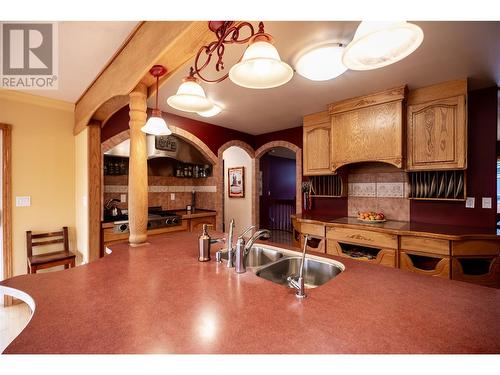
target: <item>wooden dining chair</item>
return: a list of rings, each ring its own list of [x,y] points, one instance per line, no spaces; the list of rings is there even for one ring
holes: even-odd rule
[[[57,232],[34,234],[33,235],[31,230],[26,232],[27,245],[27,269],[28,273],[33,274],[38,270],[58,266],[63,264],[66,269],[75,267],[75,261],[76,255],[69,250],[68,227],[63,227],[62,231]],[[37,255],[33,255],[33,247],[51,245],[61,243],[63,244],[63,250],[50,252]],[[49,237],[51,239],[44,240]]]

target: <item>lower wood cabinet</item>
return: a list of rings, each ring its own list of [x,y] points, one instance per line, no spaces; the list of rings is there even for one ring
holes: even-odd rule
[[[451,273],[450,268],[450,240],[418,236],[400,236],[399,263],[399,268],[405,270],[425,275],[440,277],[445,278],[450,278]]]
[[[324,252],[324,245],[326,240],[326,254],[382,265],[424,275],[467,282],[490,287],[500,288],[500,238],[456,240],[451,240],[437,234],[399,234],[394,231],[384,231],[378,228],[372,229],[361,225],[359,229],[351,225],[328,223],[323,224],[307,222],[303,222],[294,218],[293,222],[295,246],[304,245],[304,234],[309,234],[316,238],[310,242],[318,247],[309,246],[308,251]]]
[[[451,270],[452,268],[451,279],[456,280],[463,281],[485,286],[500,288],[500,245],[498,241],[486,240],[466,240],[464,241],[452,241],[452,261]]]
[[[327,245],[327,253],[333,255],[350,258],[376,264],[392,267],[396,267],[396,259],[398,243],[397,236],[390,234],[366,230],[362,230],[339,227],[328,227],[326,231]]]
[[[215,229],[216,225],[216,217],[214,216],[206,216],[208,217],[203,217],[193,218],[189,219],[189,228],[190,232],[198,232],[202,233],[203,225],[208,224],[208,225],[212,225],[214,227],[211,229]]]
[[[404,270],[425,275],[450,279],[450,257],[437,254],[423,253],[399,250],[399,267]]]

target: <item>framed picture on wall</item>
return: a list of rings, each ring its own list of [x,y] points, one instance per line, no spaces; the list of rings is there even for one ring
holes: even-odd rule
[[[244,175],[244,166],[238,167],[228,168],[228,194],[230,198],[242,198],[245,196]]]

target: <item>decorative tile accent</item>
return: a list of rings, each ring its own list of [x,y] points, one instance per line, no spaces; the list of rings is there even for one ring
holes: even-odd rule
[[[128,186],[126,185],[105,185],[104,188],[104,192],[107,193],[127,193],[128,191]]]
[[[404,198],[404,182],[380,182],[376,184],[376,196],[379,197]]]
[[[148,192],[153,193],[165,193],[169,192],[176,193],[187,192],[189,193],[193,191],[198,192],[202,192],[213,193],[217,192],[217,188],[215,185],[211,186],[195,186],[191,185],[183,186],[161,186],[153,185],[148,187]],[[128,185],[105,185],[104,193],[128,193]]]
[[[348,186],[348,194],[349,196],[358,197],[375,197],[376,195],[376,183],[349,183]]]

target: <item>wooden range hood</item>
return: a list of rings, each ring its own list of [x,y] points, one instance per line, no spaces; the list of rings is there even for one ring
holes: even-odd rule
[[[399,168],[404,168],[404,117],[404,102],[408,88],[404,85],[395,88],[360,97],[349,99],[329,105],[329,113],[331,117],[331,171],[334,172],[339,168],[347,164],[363,162],[382,162],[391,164]]]

